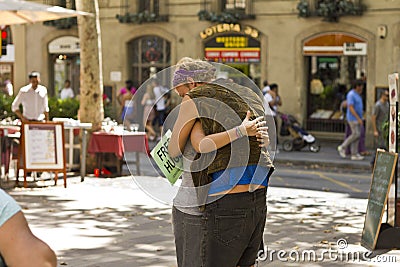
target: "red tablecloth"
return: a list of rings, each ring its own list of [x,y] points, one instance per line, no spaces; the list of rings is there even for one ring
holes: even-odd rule
[[[148,141],[145,132],[128,132],[120,134],[113,133],[99,132],[94,132],[91,136],[88,148],[88,153],[94,154],[97,153],[114,153],[118,158],[122,158],[125,152],[142,152],[148,154],[149,152]]]
[[[13,152],[15,156],[16,155],[17,155],[18,146],[16,145],[11,145],[13,141],[11,140],[14,138],[19,138],[19,134],[20,128],[19,126],[7,125],[0,125],[0,168],[4,163],[5,170],[5,174],[9,174],[10,153]],[[13,151],[11,151],[11,148],[13,148]]]
[[[19,126],[15,126],[1,125],[0,128],[0,137],[4,137],[4,136],[9,134],[13,134],[20,131],[20,127]],[[4,133],[6,132],[7,134]]]

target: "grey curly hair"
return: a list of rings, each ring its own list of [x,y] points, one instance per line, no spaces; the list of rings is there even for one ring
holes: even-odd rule
[[[180,85],[187,83],[190,77],[194,82],[198,82],[200,83],[212,81],[216,75],[216,68],[210,63],[206,61],[198,59],[194,59],[187,57],[185,57],[180,60],[176,66],[176,69],[173,76],[172,87],[174,88]]]

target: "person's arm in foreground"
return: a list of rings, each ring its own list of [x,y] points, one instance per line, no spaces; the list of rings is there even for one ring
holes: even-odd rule
[[[208,153],[224,146],[244,136],[257,136],[258,141],[262,143],[267,140],[260,140],[264,138],[265,132],[268,136],[267,131],[268,127],[263,127],[266,123],[263,119],[263,117],[259,117],[254,120],[250,121],[251,112],[248,110],[246,117],[243,121],[241,125],[226,131],[206,136],[199,121],[195,123],[191,132],[191,142],[195,150],[200,153]],[[265,144],[261,145],[265,147]]]
[[[51,248],[44,242],[33,235],[23,214],[20,210],[0,227],[0,252],[5,261],[7,266],[30,267],[57,267],[57,259],[55,254]]]
[[[197,112],[196,106],[194,102],[188,95],[183,97],[178,116],[173,128],[170,140],[168,147],[168,151],[171,157],[176,157],[181,154],[188,139],[191,131],[196,119],[199,116]]]

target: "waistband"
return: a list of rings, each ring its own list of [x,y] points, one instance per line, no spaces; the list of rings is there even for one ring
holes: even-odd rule
[[[216,207],[221,208],[233,208],[231,207],[240,208],[244,208],[253,207],[256,205],[266,205],[266,199],[267,187],[266,187],[255,190],[254,192],[245,192],[239,193],[227,194],[223,196],[209,196],[207,200],[208,204],[205,206],[208,208],[212,208]]]

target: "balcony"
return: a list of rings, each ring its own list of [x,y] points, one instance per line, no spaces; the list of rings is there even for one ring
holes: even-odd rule
[[[302,0],[297,4],[297,8],[300,17],[322,17],[323,21],[334,22],[338,22],[340,17],[345,16],[361,16],[366,9],[365,5],[361,4],[361,0],[334,0],[336,1],[328,0]]]
[[[120,23],[133,23],[140,24],[145,23],[164,22],[168,22],[168,15],[158,15],[154,13],[152,13],[148,11],[142,11],[144,12],[134,13],[127,13],[124,15],[117,14],[116,17]]]
[[[75,17],[69,17],[71,18],[66,18],[55,20],[47,21],[43,22],[43,25],[47,26],[51,26],[56,28],[59,29],[69,29],[75,26],[77,26],[77,18]]]
[[[225,11],[218,13],[211,12],[206,10],[202,10],[198,12],[198,14],[199,20],[206,21],[204,20],[219,23],[237,23],[242,20],[246,20],[250,19],[253,20],[257,17],[253,14],[245,14],[241,12],[229,11]]]

